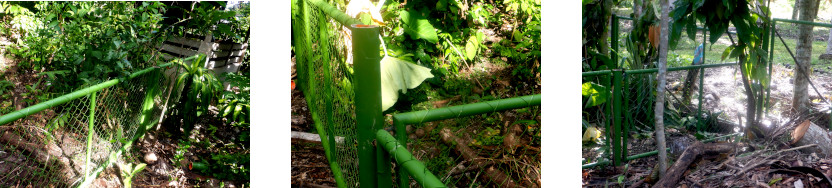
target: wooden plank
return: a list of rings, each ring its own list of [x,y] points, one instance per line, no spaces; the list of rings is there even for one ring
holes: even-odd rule
[[[228,56],[234,57],[238,57],[243,55],[244,51],[242,50],[238,50],[234,51],[214,51],[211,57],[212,58],[217,58],[230,57]]]
[[[167,53],[161,53],[161,55],[162,59],[166,61],[171,61],[169,60],[173,59],[177,57],[171,55]]]
[[[179,37],[178,37],[167,40],[165,43],[171,43],[184,45],[191,48],[198,49],[200,46],[200,40],[191,39]],[[175,45],[173,46],[178,46],[176,45]]]
[[[163,52],[171,53],[171,55],[178,56],[182,56],[189,57],[197,54],[197,52],[193,50],[185,48],[183,48],[167,44],[163,44],[162,49]]]
[[[228,43],[219,43],[217,47],[215,47],[214,51],[227,50],[241,50],[248,45],[246,44]]]
[[[228,61],[234,63],[239,62],[242,57],[236,56],[229,56],[227,57],[215,58],[211,58],[210,61]]]

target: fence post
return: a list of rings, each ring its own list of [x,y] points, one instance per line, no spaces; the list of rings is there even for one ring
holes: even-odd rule
[[[611,50],[610,54],[611,56],[612,62],[616,63],[615,69],[616,68],[622,68],[617,65],[618,61],[619,43],[619,22],[618,24],[619,19],[618,16],[611,16],[612,19],[611,24],[611,33],[610,31],[611,39]]]
[[[393,119],[393,123],[396,130],[396,136],[398,140],[399,143],[405,147],[403,148],[407,148],[407,143],[408,143],[405,124],[394,116]],[[398,173],[398,179],[399,187],[403,188],[404,187],[409,187],[410,180],[410,176],[408,172],[403,168],[399,165],[397,165],[396,170]]]
[[[89,118],[88,122],[89,124],[88,129],[88,133],[86,141],[87,141],[86,156],[86,163],[84,167],[84,179],[91,178],[89,177],[90,167],[90,156],[92,147],[92,143],[90,138],[93,136],[94,129],[95,110],[96,96],[97,92],[93,92],[90,94],[89,113]]]
[[[352,24],[351,28],[353,39],[354,69],[355,97],[356,124],[358,145],[359,169],[359,182],[361,187],[377,187],[377,169],[376,148],[374,145],[375,136],[374,131],[382,127],[384,123],[381,112],[380,54],[379,49],[380,44],[379,37],[379,27],[372,25],[366,25]],[[387,161],[389,164],[389,153]]]
[[[774,50],[773,52],[773,47],[776,42],[775,41],[775,37],[776,21],[772,19],[769,20],[771,20],[771,24],[769,30],[769,34],[770,40],[768,48],[769,56],[769,68],[768,75],[769,87],[766,88],[766,99],[767,101],[770,97],[770,88],[771,78],[773,67],[773,56]],[[770,108],[765,108],[765,113],[767,113],[769,109]],[[829,125],[832,126],[832,124]]]
[[[700,68],[699,73],[700,73],[699,78],[699,88],[698,105],[696,117],[697,119],[697,130],[701,132],[704,127],[704,125],[701,120],[703,119],[702,116],[703,91],[704,85],[704,81],[705,77],[704,73],[705,69],[704,68]],[[706,62],[705,62],[707,42],[708,38],[707,37],[708,31],[704,30],[703,31],[703,41],[702,58],[702,62],[703,66]],[[696,55],[698,54],[693,54]],[[686,101],[689,102],[691,101]]]
[[[622,89],[621,87],[622,75],[623,70],[617,69],[613,71],[613,114],[613,130],[614,134],[613,141],[613,148],[614,166],[620,166],[624,159],[623,155],[622,150],[626,150],[626,143],[622,143],[622,139],[627,136],[623,132],[621,123],[622,115],[621,107]]]

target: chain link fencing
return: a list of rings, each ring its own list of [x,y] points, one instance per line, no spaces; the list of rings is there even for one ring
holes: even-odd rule
[[[147,128],[157,125],[169,103],[169,96],[178,96],[179,91],[169,86],[175,69],[158,68],[154,67],[134,73],[131,78],[120,81],[116,79],[80,89],[72,93],[61,96],[0,117],[0,174],[0,187],[71,187],[88,186],[95,180],[99,179],[120,184],[117,174],[113,176],[98,176],[115,162],[123,163],[121,153],[130,152],[129,148],[136,139],[144,134]]]
[[[349,29],[344,28],[341,22],[335,20],[324,11],[341,11],[331,6],[322,6],[312,3],[329,3],[322,1],[315,1],[299,0],[291,5],[297,8],[295,16],[292,20],[293,43],[297,62],[296,66],[298,79],[298,87],[303,91],[318,134],[321,136],[325,151],[337,183],[339,187],[359,187],[356,120],[354,101],[355,94],[352,85],[352,67],[348,64],[351,51],[351,43],[349,35]]]

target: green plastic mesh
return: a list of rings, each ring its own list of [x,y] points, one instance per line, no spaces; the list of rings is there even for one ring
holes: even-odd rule
[[[147,92],[156,86],[161,91],[152,96],[153,108],[148,111],[150,121],[148,125],[155,126],[163,113],[170,89],[165,83],[169,83],[168,76],[162,76],[164,73],[158,69],[96,92],[95,103],[91,103],[91,95],[87,95],[50,108],[0,126],[0,187],[26,186],[41,187],[76,187],[85,180],[85,174],[105,181],[121,183],[117,176],[95,176],[96,169],[112,168],[107,161],[117,161],[122,158],[111,154],[121,149],[137,134],[142,113],[142,108]],[[90,130],[90,109],[93,105],[95,108],[93,126]],[[89,155],[89,165],[86,164]]]
[[[345,31],[342,25],[328,16],[319,8],[305,1],[299,0],[298,4],[300,11],[292,20],[294,49],[296,53],[296,65],[299,87],[303,92],[313,118],[317,132],[322,137],[328,160],[336,162],[331,165],[337,183],[341,182],[348,187],[359,187],[358,178],[357,135],[355,121],[354,93],[351,82],[352,78],[351,67],[346,61],[351,43],[344,40]]]

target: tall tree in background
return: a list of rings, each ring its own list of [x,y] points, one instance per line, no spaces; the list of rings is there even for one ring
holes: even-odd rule
[[[661,179],[665,175],[667,167],[667,155],[665,141],[664,126],[663,122],[665,90],[666,80],[666,69],[668,48],[669,26],[669,5],[668,0],[661,0],[661,32],[659,50],[658,79],[657,94],[655,106],[655,129],[659,155],[659,176]]]
[[[798,14],[800,9],[801,3],[802,0],[794,0],[795,2],[794,7],[793,5],[793,10],[791,19],[794,20],[798,19]]]
[[[798,29],[798,40],[796,46],[796,65],[797,69],[794,75],[794,91],[792,104],[794,112],[800,114],[804,114],[808,113],[810,102],[808,92],[808,77],[811,63],[812,41],[813,37],[812,34],[813,26],[806,24],[799,24]],[[813,21],[816,17],[818,8],[819,0],[801,0],[800,19],[802,21]]]
[[[825,54],[832,54],[832,30],[831,28],[828,36],[827,39],[827,46]],[[832,18],[829,19],[832,20]],[[832,21],[829,22],[832,23]]]

